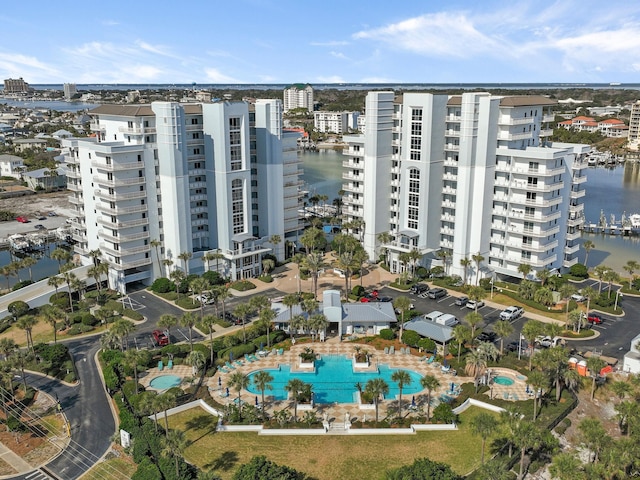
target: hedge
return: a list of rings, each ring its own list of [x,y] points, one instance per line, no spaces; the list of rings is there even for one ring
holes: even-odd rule
[[[241,280],[235,282],[231,284],[230,288],[234,289],[238,291],[245,291],[255,289],[256,287],[253,283],[247,280]]]
[[[234,359],[238,359],[242,357],[248,353],[252,353],[256,350],[256,346],[251,343],[247,343],[228,348],[223,350],[218,353],[218,358],[225,360],[229,360],[231,359],[230,355],[232,354]]]
[[[142,321],[144,318],[144,316],[138,312],[127,308],[125,308],[122,313],[123,315],[124,316],[132,320],[138,321]]]

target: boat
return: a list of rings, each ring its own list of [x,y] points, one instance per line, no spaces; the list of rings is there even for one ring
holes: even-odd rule
[[[609,85],[612,86],[619,86],[622,84],[619,82],[610,82]]]
[[[27,251],[31,249],[31,245],[28,239],[25,235],[19,234],[13,234],[8,237],[8,241],[11,249],[18,251]]]
[[[66,226],[61,226],[56,229],[56,234],[57,238],[65,242],[70,243],[71,243],[72,239],[72,230],[70,227]]]
[[[595,157],[589,157],[587,161],[587,164],[590,166],[596,166],[598,163],[598,159]]]
[[[39,249],[43,248],[46,244],[46,237],[40,234],[36,233],[31,233],[26,235],[26,236],[31,248]]]
[[[636,213],[629,216],[629,220],[631,224],[632,228],[640,228],[640,214]]]

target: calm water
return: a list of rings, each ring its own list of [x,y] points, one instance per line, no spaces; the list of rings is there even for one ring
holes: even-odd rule
[[[588,180],[586,186],[587,193],[584,199],[585,207],[585,214],[587,221],[597,223],[602,208],[608,220],[613,213],[619,222],[624,211],[628,215],[640,212],[640,163],[627,162],[624,166],[609,169],[601,167],[589,167],[586,172]],[[326,194],[330,200],[337,197],[342,185],[341,177],[343,156],[340,151],[324,150],[320,152],[300,152],[304,170],[303,179],[311,193]],[[583,233],[582,240],[590,239],[595,245],[588,258],[590,267],[600,264],[605,264],[624,274],[622,267],[628,260],[640,261],[640,236],[625,237]],[[582,249],[579,255],[580,261],[584,262],[584,252]]]
[[[59,246],[55,243],[50,243],[44,250],[29,254],[14,254],[7,250],[0,250],[0,266],[4,266],[14,261],[18,261],[28,255],[32,256],[38,263],[31,267],[32,276],[34,282],[44,279],[57,274],[59,270],[59,266],[57,261],[53,260],[49,257],[50,253]],[[9,277],[9,283],[10,287],[19,281],[29,280],[29,270],[27,268],[19,270],[19,277]],[[4,277],[0,277],[0,285],[2,289],[7,289],[7,279]]]
[[[356,390],[355,384],[360,382],[364,388],[367,381],[376,378],[382,378],[389,386],[389,392],[384,398],[394,398],[400,393],[396,383],[390,378],[397,369],[391,369],[385,364],[379,365],[379,373],[353,373],[351,360],[343,356],[331,355],[316,361],[316,373],[291,373],[289,364],[282,364],[280,369],[270,369],[266,370],[275,378],[271,383],[273,390],[267,391],[268,395],[273,395],[276,400],[283,400],[287,398],[287,392],[284,388],[290,380],[295,378],[313,384],[314,399],[315,403],[354,403]],[[403,395],[408,394],[410,395],[422,390],[420,383],[421,375],[411,370],[406,370],[411,378],[411,384],[403,386]],[[262,393],[252,384],[255,372],[249,375],[251,382],[248,390],[256,395]]]
[[[15,107],[31,109],[47,109],[66,112],[77,112],[83,110],[89,110],[99,106],[97,104],[78,102],[54,101],[19,101],[0,97],[0,104],[4,104]]]

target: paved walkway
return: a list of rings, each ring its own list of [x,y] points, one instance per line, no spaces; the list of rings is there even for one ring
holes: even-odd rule
[[[16,473],[20,473],[32,471],[33,467],[25,461],[22,458],[7,447],[0,443],[0,460],[4,461],[14,469]]]

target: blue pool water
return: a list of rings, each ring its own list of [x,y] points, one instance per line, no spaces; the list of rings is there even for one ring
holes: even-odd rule
[[[177,386],[181,383],[181,378],[175,375],[163,375],[155,378],[151,380],[150,385],[151,387],[159,390],[163,390],[171,388]]]
[[[514,380],[510,378],[503,376],[495,376],[493,380],[496,384],[505,386],[509,386],[514,384]]]
[[[316,372],[291,372],[288,364],[281,365],[279,369],[265,369],[275,378],[271,383],[273,390],[266,390],[265,395],[273,396],[277,400],[283,400],[287,398],[285,387],[289,380],[296,378],[313,385],[314,401],[321,404],[332,403],[355,403],[357,398],[355,385],[358,381],[364,387],[369,380],[382,377],[389,386],[389,392],[385,398],[393,398],[400,393],[397,383],[392,381],[391,377],[397,369],[392,369],[386,364],[379,364],[379,373],[371,372],[362,373],[358,372],[353,372],[351,360],[343,356],[333,355],[329,356],[323,356],[321,360],[316,360]],[[411,378],[411,384],[403,386],[403,395],[408,394],[410,395],[422,390],[420,383],[422,376],[412,370],[406,370]],[[250,382],[248,390],[256,395],[262,393],[254,386],[253,379],[256,372],[249,374]]]

